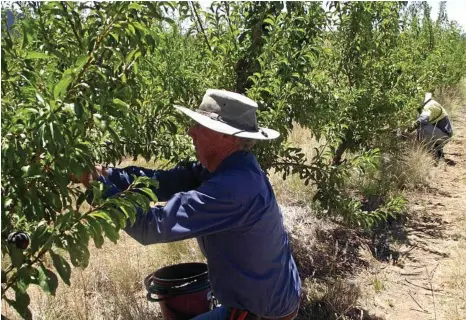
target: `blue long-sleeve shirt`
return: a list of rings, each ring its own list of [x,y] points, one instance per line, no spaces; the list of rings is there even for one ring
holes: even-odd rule
[[[160,200],[169,200],[164,207],[154,207],[147,213],[138,212],[136,221],[132,226],[128,225],[125,230],[129,235],[144,245],[181,240],[196,237],[202,252],[206,255],[212,291],[223,306],[245,309],[259,316],[276,317],[287,315],[294,311],[299,303],[301,282],[295,263],[291,255],[288,237],[285,231],[281,213],[269,180],[261,169],[254,155],[248,152],[236,152],[225,159],[214,172],[209,173],[202,166],[195,164],[180,166],[168,171],[143,169],[136,167],[129,167],[122,169],[112,168],[108,169],[108,176],[100,180],[112,187],[113,193],[127,188],[131,182],[131,175],[150,177],[159,181],[159,189],[155,191]]]

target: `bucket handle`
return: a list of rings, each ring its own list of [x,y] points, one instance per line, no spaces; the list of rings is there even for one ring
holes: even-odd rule
[[[152,302],[158,302],[163,301],[168,299],[168,297],[157,298],[153,298],[152,295],[153,294],[149,292],[148,294],[147,292],[147,299]]]

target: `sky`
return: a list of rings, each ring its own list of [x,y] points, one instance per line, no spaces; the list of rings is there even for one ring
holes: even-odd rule
[[[449,20],[456,20],[463,29],[464,32],[466,32],[466,0],[451,0],[447,2],[446,6],[447,14]],[[439,4],[440,1],[428,1],[428,2],[432,8],[431,15],[433,19],[436,19],[438,14]],[[212,1],[210,0],[199,0],[200,3],[204,8],[209,6]],[[412,2],[411,0],[407,3]]]
[[[449,20],[456,20],[462,28],[465,33],[466,31],[466,0],[451,0],[447,2],[446,7]],[[436,19],[438,14],[439,4],[440,1],[427,1],[432,8],[431,13],[432,18]],[[201,6],[205,8],[209,6],[212,0],[199,0]],[[9,1],[2,1],[2,6],[7,6]],[[412,2],[411,0],[407,3]]]
[[[462,0],[451,0],[446,3],[447,16],[450,21],[456,20],[466,33],[466,1]],[[440,1],[427,1],[432,8],[431,14],[432,18],[436,19],[438,14],[439,4]]]

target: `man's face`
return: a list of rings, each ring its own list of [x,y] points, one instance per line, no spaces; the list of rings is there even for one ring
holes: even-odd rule
[[[194,147],[195,147],[196,157],[203,165],[207,167],[209,160],[213,155],[214,151],[213,144],[215,144],[215,138],[212,133],[216,133],[206,128],[195,122],[191,124],[191,125],[188,131],[189,136],[192,138]]]
[[[235,138],[206,128],[197,123],[192,123],[188,131],[189,136],[192,138],[194,147],[195,147],[196,157],[209,171],[213,171],[218,163],[218,160],[232,149],[235,145]]]

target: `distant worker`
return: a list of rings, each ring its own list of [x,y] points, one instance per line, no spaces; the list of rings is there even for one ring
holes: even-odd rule
[[[432,93],[425,93],[423,106],[418,109],[420,114],[417,119],[412,129],[417,129],[417,140],[425,143],[429,151],[432,152],[436,159],[437,160],[444,158],[443,148],[453,135],[453,129],[447,113],[440,103],[432,99]]]

